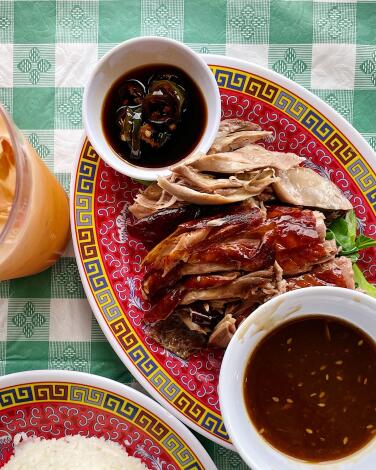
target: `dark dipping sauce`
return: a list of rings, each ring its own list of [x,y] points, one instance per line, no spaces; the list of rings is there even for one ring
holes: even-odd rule
[[[245,373],[244,394],[245,402],[250,418],[261,435],[273,446],[284,453],[296,458],[313,462],[322,462],[342,458],[357,451],[370,441],[376,432],[376,345],[366,334],[349,323],[333,317],[313,315],[288,322],[278,327],[263,339],[250,357]]]
[[[131,70],[116,81],[110,89],[105,99],[102,111],[102,126],[106,139],[113,149],[120,157],[137,166],[148,167],[164,167],[173,164],[189,155],[195,148],[199,142],[206,128],[207,122],[207,106],[201,91],[194,81],[182,69],[162,64],[154,64]]]

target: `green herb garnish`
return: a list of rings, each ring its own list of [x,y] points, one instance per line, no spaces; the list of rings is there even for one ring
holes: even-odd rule
[[[338,247],[341,247],[340,255],[349,257],[355,263],[359,257],[359,251],[366,248],[376,246],[376,240],[372,238],[362,235],[357,236],[357,220],[354,211],[348,211],[345,217],[339,218],[331,223],[327,231],[326,237],[328,240],[335,239]]]
[[[337,246],[341,248],[340,255],[350,258],[353,264],[354,279],[356,286],[368,294],[376,298],[376,286],[368,282],[360,269],[356,263],[359,257],[359,252],[363,249],[376,246],[376,240],[364,235],[357,235],[357,219],[353,210],[348,212],[345,217],[339,218],[331,223],[327,230],[326,237],[327,240],[335,239]]]
[[[372,284],[367,281],[364,275],[355,262],[353,265],[354,278],[357,289],[358,288],[362,290],[371,296],[376,298],[376,286]]]

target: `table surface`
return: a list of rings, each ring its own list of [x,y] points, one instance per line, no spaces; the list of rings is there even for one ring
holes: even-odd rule
[[[376,150],[376,36],[375,32],[376,2],[343,0],[337,3],[306,0],[184,0],[8,1],[0,0],[0,100],[13,116],[14,120],[68,192],[72,166],[82,134],[81,108],[83,89],[89,73],[98,58],[121,41],[141,35],[161,35],[183,41],[198,52],[224,54],[255,62],[285,75],[311,90],[331,105],[359,130]],[[0,375],[31,369],[66,369],[83,371],[105,376],[140,389],[139,385],[117,357],[103,335],[91,312],[82,287],[71,243],[63,256],[51,269],[31,277],[0,283]],[[236,454],[199,437],[220,469],[247,468]]]

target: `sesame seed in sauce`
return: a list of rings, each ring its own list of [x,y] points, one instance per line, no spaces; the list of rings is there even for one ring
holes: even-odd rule
[[[358,346],[362,346],[364,341],[363,340],[359,340],[358,342]]]
[[[311,319],[306,318],[317,330],[317,341],[311,328],[300,326],[298,322],[291,322],[291,330],[286,334],[282,334],[274,340],[277,358],[280,352],[294,349],[294,354],[290,354],[285,368],[275,367],[275,382],[268,378],[269,374],[260,374],[261,380],[266,382],[262,399],[265,404],[265,410],[254,412],[256,428],[270,443],[281,442],[281,450],[293,457],[315,461],[324,457],[328,460],[340,458],[356,451],[362,445],[361,438],[365,444],[376,437],[376,406],[367,395],[373,396],[374,383],[371,375],[375,362],[370,361],[368,366],[361,358],[371,356],[370,346],[365,336],[357,348],[362,336],[340,335],[341,331],[335,320],[320,320],[321,324],[316,327]],[[306,343],[294,331],[303,331],[307,338]],[[288,428],[290,420],[301,425]],[[293,443],[300,442],[299,449],[295,451]],[[280,388],[281,372],[285,381]],[[281,391],[281,397],[270,394]],[[259,393],[260,381],[254,389]],[[322,426],[324,416],[328,426]],[[369,413],[358,413],[358,409],[367,411]],[[259,363],[264,365],[260,354]],[[270,340],[273,346],[273,335]]]
[[[328,324],[326,322],[325,327],[325,333],[326,337],[329,342],[331,341],[331,335],[330,333]]]

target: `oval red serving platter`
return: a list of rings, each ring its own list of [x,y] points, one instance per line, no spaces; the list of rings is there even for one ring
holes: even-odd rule
[[[127,210],[141,185],[107,166],[101,159],[88,141],[84,140],[72,181],[71,198],[72,229],[76,255],[83,284],[95,316],[116,353],[149,393],[186,424],[222,445],[231,446],[220,413],[217,388],[222,352],[217,350],[206,350],[185,361],[164,349],[147,336],[142,320],[144,311],[149,307],[142,297],[140,286],[143,273],[140,264],[147,251],[142,243],[128,235],[126,228]],[[335,182],[352,203],[360,222],[360,231],[371,236],[376,235],[376,161],[374,153],[357,131],[325,103],[292,81],[262,67],[226,57],[208,55],[206,59],[216,77],[221,93],[223,119],[235,117],[259,123],[262,128],[273,132],[273,139],[265,145],[272,150],[294,152],[307,158],[306,165]],[[369,280],[376,282],[376,249],[368,249],[362,253],[361,266]]]

